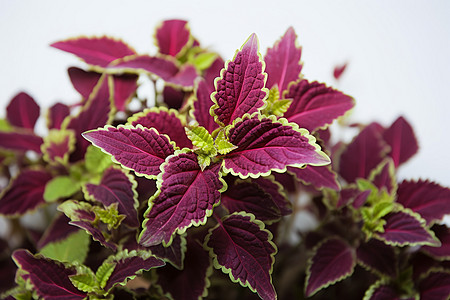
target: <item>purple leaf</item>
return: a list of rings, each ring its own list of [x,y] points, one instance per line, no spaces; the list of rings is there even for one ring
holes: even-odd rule
[[[20,172],[17,177],[10,181],[10,185],[1,191],[0,198],[0,215],[15,216],[22,215],[30,211],[34,210],[40,205],[45,203],[43,196],[46,184],[52,178],[50,174],[43,170],[39,170],[25,169]]]
[[[450,213],[450,205],[447,204],[450,202],[450,189],[441,186],[433,182],[420,180],[418,181],[407,181],[405,180],[399,185],[397,193],[397,202],[417,213],[419,213],[427,222],[427,224],[433,223],[442,219],[445,215]]]
[[[133,170],[140,176],[144,176],[150,179],[155,178],[160,172],[160,165],[164,162],[166,157],[174,153],[174,146],[165,135],[161,135],[154,129],[149,129],[145,128],[140,125],[136,127],[120,125],[118,128],[108,126],[103,129],[93,130],[83,133],[83,136],[93,144],[113,156],[116,161],[126,168]]]
[[[38,255],[34,256],[27,250],[16,250],[12,256],[17,265],[23,270],[28,273],[26,276],[31,282],[35,290],[40,297],[51,300],[56,299],[61,300],[65,299],[69,300],[84,299],[87,295],[74,287],[69,278],[69,276],[77,274],[74,267],[66,268],[62,263]]]
[[[288,198],[284,190],[284,186],[276,181],[274,176],[270,176],[266,177],[260,177],[252,180],[257,183],[263,190],[271,196],[273,201],[279,209],[282,216],[288,215],[292,213],[292,208]]]
[[[163,96],[164,104],[165,102],[168,106],[168,107],[173,109],[178,110],[184,105],[184,102],[186,94],[183,90],[177,89],[169,85],[165,85],[163,91]]]
[[[349,183],[354,182],[358,178],[367,178],[372,170],[382,162],[387,150],[387,146],[381,136],[379,125],[375,123],[372,123],[364,128],[353,140],[342,153],[339,159],[339,173]]]
[[[316,247],[314,255],[310,260],[307,271],[305,294],[308,297],[314,294],[319,290],[346,278],[352,274],[356,263],[355,252],[347,243],[337,238],[330,238]]]
[[[136,188],[137,184],[131,176],[123,170],[115,167],[109,167],[104,173],[99,185],[91,184],[86,184],[85,189],[87,193],[86,197],[102,203],[105,207],[109,207],[112,203],[118,203],[118,213],[126,216],[123,223],[133,228],[136,228],[140,226],[137,213],[138,204]]]
[[[165,294],[167,293],[171,295],[171,299],[178,300],[191,300],[201,299],[207,295],[207,289],[210,285],[209,278],[212,272],[212,265],[208,254],[197,241],[193,241],[189,240],[183,269],[181,270],[168,265],[157,270],[158,279],[157,284],[161,287]]]
[[[79,221],[71,221],[69,224],[76,226],[84,230],[89,234],[90,234],[95,241],[97,241],[105,247],[109,248],[114,251],[117,251],[117,244],[114,243],[107,240],[101,230],[93,225],[90,221],[81,220]]]
[[[212,92],[208,88],[206,81],[202,79],[197,82],[194,91],[195,98],[193,105],[192,118],[196,120],[200,126],[205,127],[210,133],[220,126],[214,121],[214,117],[210,115],[210,109],[213,104],[210,96]]]
[[[284,172],[287,166],[292,166],[301,167],[306,164],[317,165],[325,165],[329,163],[329,159],[327,155],[321,151],[319,146],[315,142],[315,138],[308,134],[306,130],[297,128],[299,127],[295,124],[288,123],[285,119],[276,120],[274,116],[266,117],[250,116],[246,115],[242,120],[240,119],[235,122],[234,126],[228,129],[227,134],[230,143],[238,147],[225,156],[224,161],[224,171],[243,178],[269,175],[271,171]]]
[[[107,282],[105,287],[105,291],[108,291],[116,285],[124,283],[129,278],[133,278],[135,275],[140,273],[144,270],[148,270],[152,268],[163,266],[166,264],[161,260],[144,252],[141,253],[133,251],[129,252],[126,250],[121,252],[114,257],[108,259],[107,261],[111,263],[115,263],[115,267]]]
[[[32,130],[34,129],[36,122],[40,114],[40,108],[33,98],[24,92],[20,92],[11,100],[6,109],[7,109],[6,119],[8,120],[10,124],[14,126]]]
[[[418,288],[420,292],[420,300],[427,300],[448,299],[450,296],[450,273],[447,271],[431,271],[426,278],[422,279],[418,285]]]
[[[342,75],[346,69],[348,64],[349,63],[344,63],[344,64],[336,66],[333,71],[333,77],[337,80],[339,80]]]
[[[172,77],[167,79],[166,81],[169,85],[170,84],[184,88],[190,89],[194,86],[194,82],[197,77],[199,76],[194,66],[186,64],[180,68],[179,72]]]
[[[155,37],[157,46],[159,47],[159,53],[176,57],[175,56],[179,55],[181,51],[185,48],[190,40],[190,31],[188,26],[187,21],[173,19],[175,20],[165,20],[156,30]]]
[[[205,239],[204,245],[209,251],[210,255],[213,259],[214,267],[222,270],[225,274],[229,274],[230,278],[233,282],[239,282],[242,286],[250,288],[253,292],[257,292],[262,299],[276,299],[276,293],[272,283],[271,275],[274,261],[274,256],[277,250],[275,245],[272,241],[272,235],[268,230],[264,229],[264,224],[260,221],[256,220],[252,214],[247,214],[242,212],[230,215],[222,219],[217,226],[211,229]]]
[[[82,59],[88,64],[104,67],[108,66],[114,60],[127,56],[135,54],[135,51],[129,46],[122,41],[111,38],[109,37],[104,36],[100,37],[83,37],[73,38],[51,44],[52,47],[71,53]]]
[[[202,171],[198,163],[196,154],[185,151],[183,152],[178,152],[173,156],[169,157],[161,168],[163,171],[158,178],[158,192],[149,199],[149,207],[145,215],[145,219],[143,225],[144,229],[139,238],[139,243],[147,247],[159,244],[170,245],[175,234],[182,234],[192,225],[197,226],[205,224],[209,216],[211,216],[213,208],[219,204],[221,192],[226,189],[226,185],[219,174],[220,164],[215,164],[210,166]]]
[[[16,132],[0,132],[0,148],[11,150],[26,151],[30,150],[40,154],[41,152],[41,146],[43,142],[43,139],[31,132],[20,132],[14,131]]]
[[[370,175],[369,179],[380,191],[383,187],[391,196],[395,191],[397,185],[395,173],[395,170],[392,159],[388,159],[383,162],[375,169],[373,171]]]
[[[55,104],[49,108],[47,120],[47,127],[50,129],[60,129],[63,122],[66,117],[70,115],[70,108],[66,105],[61,103],[57,103]]]
[[[216,90],[211,97],[215,104],[211,108],[211,112],[214,113],[214,118],[217,123],[222,126],[226,126],[232,123],[236,119],[242,117],[247,113],[251,114],[260,110],[265,104],[265,100],[268,94],[268,90],[264,87],[266,79],[266,73],[264,73],[264,65],[258,52],[259,45],[256,35],[252,34],[242,47],[236,54],[233,60],[226,63],[225,67],[221,72],[221,77],[215,81]]]
[[[304,168],[300,168],[288,167],[286,170],[294,174],[295,174],[296,178],[306,184],[310,184],[317,189],[329,188],[338,191],[340,188],[339,182],[337,180],[337,174],[332,170],[331,165],[325,166],[309,166],[309,165]]]
[[[292,27],[289,27],[285,34],[280,40],[276,42],[273,48],[269,48],[265,57],[264,60],[266,64],[266,70],[268,77],[266,87],[271,88],[277,84],[280,93],[287,89],[289,83],[295,81],[299,78],[302,69],[302,65],[300,61],[302,52],[301,47],[297,47],[296,42],[297,35]]]
[[[439,247],[423,246],[420,248],[427,253],[435,258],[440,259],[446,259],[446,260],[450,259],[450,229],[446,226],[448,225],[440,225],[436,224],[432,228],[440,242],[441,242],[441,246]]]
[[[70,67],[68,70],[68,74],[72,84],[75,89],[81,94],[84,99],[88,99],[95,86],[96,86],[102,74],[92,71],[85,71],[79,68],[75,67]]]
[[[215,79],[215,78],[220,77],[220,72],[224,66],[225,62],[224,61],[221,57],[217,57],[215,61],[213,62],[209,68],[204,71],[203,77],[205,80],[206,85],[209,92],[212,93],[215,89],[214,83]]]
[[[51,164],[59,163],[66,164],[68,160],[70,153],[74,150],[75,142],[75,137],[72,131],[65,130],[61,131],[56,129],[57,130],[50,130],[49,135],[44,139],[44,143],[40,146],[43,153],[43,159],[47,162]]]
[[[55,217],[50,225],[45,231],[43,235],[37,244],[37,249],[41,249],[49,243],[56,242],[62,240],[66,238],[71,234],[78,231],[77,227],[69,225],[70,219],[63,214],[58,215],[60,216]]]
[[[408,300],[400,297],[395,289],[395,288],[385,284],[383,280],[379,280],[368,289],[365,294],[364,299],[371,300],[399,300],[401,299]]]
[[[357,249],[357,256],[358,262],[370,270],[374,271],[378,274],[386,275],[396,279],[397,273],[397,260],[396,253],[393,247],[387,245],[381,241],[374,239],[372,239],[367,242],[361,243]]]
[[[175,235],[172,242],[170,246],[165,247],[161,244],[153,246],[147,248],[151,253],[157,257],[162,259],[167,262],[168,262],[177,269],[182,270],[184,265],[186,248],[186,237],[183,235]]]
[[[391,148],[389,154],[392,158],[396,167],[407,161],[410,158],[418,151],[418,144],[413,130],[411,126],[403,117],[399,117],[391,126],[384,131],[383,137],[386,142]]]
[[[305,78],[295,83],[290,85],[287,91],[283,96],[286,99],[293,99],[288,109],[284,115],[290,122],[295,122],[302,128],[306,128],[311,132],[327,126],[333,122],[337,118],[343,115],[354,106],[354,101],[351,97],[318,82],[308,82]]]
[[[122,75],[117,75],[113,76],[114,104],[118,111],[125,111],[127,103],[131,100],[135,93],[138,86],[137,83],[138,75],[132,74],[124,74]]]
[[[84,155],[89,144],[81,135],[85,131],[101,127],[109,123],[112,117],[111,116],[112,112],[110,98],[111,96],[109,90],[107,77],[104,77],[98,84],[88,100],[85,104],[81,112],[76,116],[71,118],[68,122],[65,128],[74,130],[76,139],[76,148],[74,152],[71,156],[70,161],[77,161],[84,158]]]
[[[411,245],[430,245],[439,246],[439,242],[435,238],[433,233],[425,227],[424,220],[419,217],[409,213],[403,212],[393,212],[385,216],[386,223],[384,226],[384,232],[375,234],[375,236],[390,245],[398,246]]]
[[[154,108],[146,109],[142,112],[135,114],[128,119],[127,123],[133,126],[137,126],[139,124],[147,128],[154,128],[161,134],[167,134],[171,140],[175,142],[178,147],[182,148],[186,147],[188,148],[192,148],[192,142],[188,138],[184,129],[185,119],[176,110],[172,109],[167,110],[167,109],[162,107],[160,108]]]
[[[178,73],[179,69],[173,60],[168,58],[162,57],[153,57],[146,55],[137,55],[133,56],[130,56],[123,59],[119,60],[109,67],[111,69],[118,69],[122,71],[126,71],[135,73],[141,71],[148,72],[157,76],[165,80],[172,78]]]
[[[353,207],[357,209],[363,205],[367,199],[371,192],[370,190],[363,191],[361,192],[358,188],[349,186],[349,187],[344,188],[340,191],[339,198],[339,199],[336,206],[339,208],[343,207],[347,205],[352,204]]]

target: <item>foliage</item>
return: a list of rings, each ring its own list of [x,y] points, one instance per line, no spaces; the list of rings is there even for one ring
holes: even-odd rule
[[[306,79],[302,74],[301,51],[292,27],[262,57],[257,36],[253,33],[227,62],[200,44],[184,20],[166,20],[157,28],[154,37],[159,52],[153,56],[138,53],[123,41],[109,37],[78,37],[54,43],[53,47],[75,55],[86,63],[86,69],[69,68],[68,73],[73,86],[80,94],[80,101],[73,105],[58,103],[47,110],[47,134],[42,137],[34,131],[41,109],[31,96],[22,91],[9,102],[5,118],[0,123],[0,176],[6,184],[0,187],[0,214],[9,220],[10,230],[1,242],[2,296],[17,299],[201,299],[305,299],[447,299],[450,294],[450,229],[441,222],[450,211],[450,189],[426,180],[397,180],[396,171],[418,151],[413,129],[403,116],[387,127],[375,122],[368,124],[348,124],[344,115],[354,107],[354,100],[344,93],[324,84]],[[136,92],[143,78],[149,78],[155,85],[155,99],[141,99]],[[45,230],[26,226],[20,221],[31,213],[42,214],[47,226]],[[346,131],[350,127],[360,130],[350,143],[345,143],[331,138],[334,130]],[[305,228],[296,225],[298,217],[307,213],[317,226]],[[344,73],[346,64],[334,71],[336,80]],[[329,127],[339,117],[341,121],[331,131]]]

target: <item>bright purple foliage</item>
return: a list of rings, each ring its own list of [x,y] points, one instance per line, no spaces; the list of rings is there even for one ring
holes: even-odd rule
[[[166,55],[175,56],[179,54],[181,50],[185,47],[190,39],[190,32],[186,21],[182,20],[173,19],[164,21],[157,29],[155,35],[156,41],[159,48],[159,52]]]
[[[6,118],[12,125],[30,130],[34,130],[35,125],[38,118],[40,114],[40,108],[33,98],[24,92],[20,92],[13,98],[6,108],[7,110]]]

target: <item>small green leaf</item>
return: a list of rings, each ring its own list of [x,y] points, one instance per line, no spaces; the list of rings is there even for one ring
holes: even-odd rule
[[[201,126],[198,126],[190,128],[185,128],[186,133],[188,137],[192,142],[194,146],[199,148],[209,155],[215,155],[214,139],[213,138],[209,133],[206,128],[205,128]]]
[[[119,215],[118,210],[118,203],[113,203],[105,209],[102,208],[98,206],[95,206],[94,209],[96,215],[103,223],[107,224],[109,230],[114,229],[112,228],[117,229],[118,227],[126,216],[124,215]]]
[[[80,183],[72,180],[69,176],[58,176],[49,181],[46,185],[44,193],[44,200],[48,202],[53,202],[59,199],[66,198],[72,195],[77,192],[80,188]]]
[[[79,274],[75,275],[69,276],[69,278],[72,283],[75,287],[81,291],[86,292],[95,292],[99,290],[98,283],[95,277],[94,277],[90,274]]]
[[[70,235],[65,239],[61,241],[50,243],[43,247],[40,253],[45,256],[52,259],[62,261],[73,263],[74,262],[78,262],[82,263],[85,259],[89,250],[90,237],[85,231],[81,230],[77,232]]]
[[[114,163],[111,159],[111,156],[103,152],[98,148],[92,145],[90,145],[87,149],[85,156],[85,162],[86,168],[89,172],[93,174],[97,174],[101,173],[107,168]]]
[[[78,221],[80,220],[79,215],[76,211],[90,211],[94,208],[89,203],[85,202],[80,202],[72,200],[67,200],[60,204],[57,209],[62,212],[69,218],[73,221]]]
[[[282,116],[289,108],[291,104],[292,100],[290,99],[282,99],[273,103],[272,107],[271,108],[271,113],[277,116]]]
[[[95,275],[100,287],[103,289],[106,285],[106,284],[110,277],[116,266],[116,265],[117,264],[106,261],[98,268],[98,269]]]
[[[379,219],[385,216],[389,213],[394,209],[394,203],[393,203],[389,201],[382,201],[384,202],[379,202],[373,205],[373,218],[378,219]]]
[[[207,167],[210,165],[211,161],[211,157],[208,155],[199,151],[201,152],[197,153],[196,152],[197,156],[198,163],[202,171]]]
[[[228,153],[237,148],[238,147],[229,142],[225,135],[224,131],[222,130],[223,131],[219,131],[215,141],[217,150],[220,154],[224,155]]]
[[[0,131],[4,132],[8,132],[12,131],[12,127],[9,122],[5,119],[0,119]]]
[[[204,53],[200,53],[192,58],[190,62],[194,65],[197,70],[202,71],[210,67],[217,57],[217,53],[205,52]]]

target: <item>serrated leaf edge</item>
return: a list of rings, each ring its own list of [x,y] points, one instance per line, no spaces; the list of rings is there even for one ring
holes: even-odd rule
[[[48,135],[43,138],[43,142],[41,145],[41,149],[43,160],[52,165],[56,165],[60,164],[64,166],[68,167],[68,162],[69,156],[75,149],[75,145],[76,141],[75,132],[70,129],[58,130],[60,129],[50,129]],[[53,140],[51,140],[51,136],[60,133],[66,133],[65,137],[68,137],[69,141],[68,142],[68,152],[66,152],[62,158],[57,156],[54,160],[50,159],[50,156],[47,149],[52,146],[52,142],[56,142]]]

